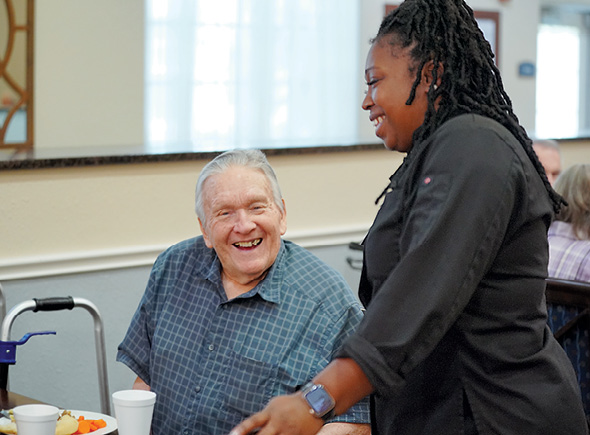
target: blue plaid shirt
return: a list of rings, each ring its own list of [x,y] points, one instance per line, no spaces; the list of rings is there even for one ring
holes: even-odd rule
[[[342,277],[308,251],[288,241],[283,241],[278,255],[266,278],[248,293],[228,301],[222,286],[219,261],[214,250],[207,248],[201,236],[176,244],[160,255],[154,264],[146,290],[118,352],[117,360],[127,365],[157,393],[152,426],[153,435],[170,434],[225,434],[246,417],[262,409],[273,396],[294,392],[326,366],[342,343],[356,328],[362,317],[361,306]],[[335,420],[358,423],[369,423],[368,401],[363,401]]]

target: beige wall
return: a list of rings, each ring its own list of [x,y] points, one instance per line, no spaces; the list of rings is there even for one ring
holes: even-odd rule
[[[0,229],[0,280],[115,267],[148,264],[163,247],[200,233],[193,209],[194,186],[203,162],[177,162],[60,169],[0,171],[0,202],[2,206]],[[373,202],[387,184],[389,176],[401,162],[400,155],[383,150],[360,152],[343,152],[274,157],[269,159],[275,168],[286,200],[288,215],[288,231],[286,237],[307,245],[342,243],[360,239],[370,224],[377,209]]]
[[[178,162],[56,169],[0,171],[0,280],[148,264],[163,247],[198,233],[192,198],[195,181],[203,162]],[[138,145],[143,139],[143,0],[54,0],[37,2],[36,75],[36,137],[39,148],[57,146]],[[368,228],[376,211],[373,201],[386,184],[389,176],[401,162],[401,155],[379,150],[274,157],[270,159],[277,171],[288,207],[289,224],[288,237],[308,246],[357,241]],[[502,14],[501,65],[507,90],[513,97],[516,110],[525,126],[531,122],[530,108],[534,106],[534,80],[516,76],[518,62],[535,58],[535,28],[538,0],[499,2],[495,0],[471,0],[474,9],[499,10]],[[376,30],[384,2],[376,0],[363,0],[363,39],[367,40]],[[564,163],[590,162],[590,144],[567,142],[563,150]],[[371,126],[359,109],[364,131],[371,131]]]
[[[199,233],[193,209],[193,189],[202,161],[52,169],[0,171],[0,280],[4,285],[8,308],[28,298],[70,295],[87,298],[96,303],[104,317],[111,392],[130,387],[136,375],[121,364],[115,363],[115,352],[145,286],[149,269],[149,264],[163,247]],[[36,134],[38,147],[136,145],[142,143],[143,71],[143,0],[39,0],[37,4]],[[401,155],[383,150],[271,157],[286,199],[289,229],[286,236],[307,246],[342,244],[361,239],[378,209],[373,203],[402,159]],[[12,338],[19,338],[26,332],[51,329],[59,331],[57,337],[33,340],[19,351],[19,363],[11,368],[11,386],[14,391],[68,408],[99,411],[91,322],[88,315],[74,311],[62,314],[39,313],[16,322]],[[471,0],[473,8],[505,11],[511,15],[502,21],[501,56],[506,87],[525,126],[529,126],[534,99],[531,80],[517,77],[516,66],[519,60],[534,60],[534,36],[521,34],[521,29],[534,27],[536,0]],[[363,40],[367,40],[376,30],[383,1],[363,0]],[[564,165],[590,161],[590,143],[562,143]],[[359,109],[359,119],[365,131],[372,134],[372,128]],[[76,343],[75,358],[70,352],[71,343]],[[48,364],[38,364],[49,357]]]
[[[36,2],[35,81],[35,138],[37,147],[117,146],[138,145],[143,143],[143,117],[144,19],[145,13],[144,0],[100,0],[53,0]],[[468,0],[468,4],[476,10],[500,12],[500,40],[499,44],[500,66],[505,86],[512,99],[516,112],[527,130],[534,131],[535,78],[518,76],[518,64],[524,61],[532,62],[536,61],[536,29],[539,16],[539,0],[500,2],[496,0]],[[365,87],[362,73],[370,39],[377,31],[386,3],[400,3],[396,1],[372,0],[361,0],[361,40],[359,58],[358,109],[359,137],[373,138],[372,128],[360,106]]]
[[[200,233],[193,209],[193,197],[196,178],[204,162],[177,162],[79,168],[8,171],[0,172],[0,241],[0,280],[149,264],[160,250],[171,244]],[[360,239],[369,226],[377,210],[374,200],[386,185],[389,177],[401,162],[401,155],[384,150],[270,157],[270,162],[276,170],[286,200],[288,215],[288,230],[286,237],[308,246],[343,244]],[[578,162],[590,163],[590,142],[562,142],[564,168]]]
[[[35,146],[39,148],[93,146],[118,146],[141,145],[143,141],[143,78],[144,0],[52,0],[35,2]]]
[[[586,164],[590,163],[590,140],[580,140],[576,141],[566,141],[561,143],[562,157],[562,161],[563,169],[575,164]]]

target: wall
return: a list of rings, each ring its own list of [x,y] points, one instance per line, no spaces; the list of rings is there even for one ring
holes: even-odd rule
[[[35,2],[35,147],[115,146],[138,145],[143,142],[143,42],[144,0],[139,0],[54,0]]]
[[[146,264],[160,248],[197,232],[194,217],[187,212],[195,178],[202,163],[172,163],[6,172],[0,174],[0,197],[3,205],[0,238],[10,249],[0,249],[0,279],[88,270],[118,264],[122,266]],[[143,73],[143,0],[116,1],[56,0],[50,2],[36,2],[36,135],[38,148],[61,146],[134,145],[142,143]],[[278,164],[290,211],[290,234],[308,238],[314,235],[339,233],[340,241],[351,231],[363,232],[370,223],[374,210],[362,207],[368,203],[366,192],[378,192],[401,158],[382,151],[303,156],[272,159]],[[519,61],[534,59],[538,0],[501,2],[494,0],[470,0],[473,9],[501,11],[500,63],[506,87],[525,126],[531,126],[534,103],[534,79],[517,77],[516,72]],[[376,33],[385,4],[378,0],[362,0],[362,41],[367,41]],[[372,125],[359,107],[359,122],[363,131],[361,136],[372,136]],[[361,46],[363,60],[369,47],[368,43]],[[312,205],[314,214],[302,213]],[[364,86],[359,84],[359,105]]]
[[[175,242],[199,232],[193,208],[194,185],[203,162],[177,162],[98,167],[36,170],[0,171],[0,199],[2,218],[0,228],[0,280],[148,264],[161,249]],[[382,150],[361,152],[350,152],[273,157],[269,159],[276,170],[286,200],[289,223],[287,237],[307,245],[343,243],[361,237],[367,229],[375,213],[374,200],[388,182],[388,178],[402,160],[399,155]]]
[[[169,245],[198,233],[198,227],[193,208],[193,189],[202,162],[179,162],[154,164],[28,171],[0,172],[0,201],[1,206],[0,234],[0,276],[9,308],[24,300],[54,296],[71,296],[87,298],[99,307],[105,326],[110,391],[129,388],[134,378],[130,370],[115,362],[116,348],[121,340],[145,286],[150,265],[156,254]],[[357,276],[345,262],[348,242],[361,240],[377,209],[373,202],[387,183],[389,174],[400,164],[400,156],[384,150],[366,152],[351,152],[294,156],[271,157],[271,164],[275,167],[286,200],[289,226],[286,237],[307,246],[346,275],[352,288],[357,288]],[[10,337],[17,340],[29,331],[56,330],[57,336],[34,337],[18,350],[17,364],[10,369],[11,389],[67,408],[100,411],[91,317],[83,309],[56,313],[24,313],[15,323]]]
[[[518,65],[524,61],[536,62],[536,39],[537,25],[540,14],[539,6],[540,0],[513,1],[502,2],[495,0],[468,0],[467,3],[475,10],[500,12],[499,64],[505,88],[512,99],[515,111],[519,117],[522,125],[529,131],[534,131],[535,101],[535,79],[530,77],[519,77],[518,72]],[[384,9],[384,3],[399,4],[399,1],[361,0],[361,51],[360,56],[361,66],[364,70],[364,61],[369,48],[369,40],[374,37],[378,29]],[[359,110],[359,122],[361,137],[372,137],[373,132],[370,123],[366,122],[366,115]],[[359,91],[359,102],[362,98],[365,86],[363,82]]]
[[[137,145],[143,143],[143,70],[144,0],[104,0],[100,2],[89,0],[54,0],[50,2],[36,2],[35,93],[36,147],[116,146]],[[500,2],[496,0],[469,0],[470,6],[477,10],[500,12],[500,65],[505,85],[523,125],[529,130],[534,130],[535,79],[528,77],[518,77],[518,64],[523,61],[536,61],[536,27],[539,15],[539,0]],[[361,0],[361,37],[359,70],[364,70],[364,61],[369,48],[368,40],[376,34],[384,9],[384,0]],[[365,87],[361,76],[358,87],[360,137],[373,137],[372,127],[360,107]]]
[[[165,247],[199,232],[193,210],[193,188],[203,161],[57,169],[0,171],[0,279],[7,295],[7,307],[32,297],[73,295],[87,298],[98,304],[106,326],[111,390],[127,388],[133,378],[128,370],[113,361],[117,346],[144,287],[152,260]],[[36,131],[38,147],[69,146],[134,145],[142,142],[143,75],[142,70],[143,0],[54,0],[37,2]],[[395,153],[378,150],[272,157],[287,204],[289,228],[286,237],[313,249],[345,272],[346,243],[361,240],[377,211],[374,201],[403,157]],[[86,312],[26,313],[15,325],[13,338],[20,338],[23,332],[56,328],[57,337],[35,337],[19,351],[17,366],[11,369],[13,389],[63,406],[99,411],[91,323]],[[500,2],[496,0],[469,1],[475,9],[501,11],[500,59],[504,82],[525,127],[533,125],[534,80],[517,77],[517,63],[535,59],[536,0]],[[363,0],[363,39],[367,41],[376,32],[383,3],[375,0]],[[563,143],[564,164],[590,160],[590,145],[583,142]],[[371,133],[373,128],[359,108],[359,117],[366,132]],[[354,288],[355,274],[349,280]]]
[[[19,340],[26,332],[55,331],[56,335],[33,336],[25,345],[17,347],[16,364],[9,367],[9,389],[64,408],[100,412],[97,364],[92,317],[82,307],[71,310],[52,312],[26,312],[16,318],[11,331],[11,340]],[[8,308],[21,302],[35,298],[69,296],[88,299],[95,304],[100,312],[104,329],[108,376],[110,392],[130,388],[134,379],[132,372],[121,364],[115,362],[117,346],[121,341],[147,281],[149,266],[102,272],[95,272],[2,282]]]
[[[562,161],[563,169],[567,168],[572,165],[576,164],[585,163],[590,163],[590,140],[573,140],[569,141],[561,142]]]
[[[26,332],[47,331],[56,331],[56,335],[33,337],[24,345],[18,347],[16,365],[9,368],[10,390],[70,409],[101,411],[93,324],[91,316],[81,307],[71,311],[45,312],[34,313],[26,312],[16,318],[11,331],[11,338],[18,341]],[[131,317],[137,306],[147,282],[150,266],[144,266],[30,279],[5,281],[3,287],[8,307],[33,298],[61,296],[71,296],[88,299],[96,305],[101,314],[105,336],[107,366],[110,392],[129,388],[136,377],[127,367],[115,361],[117,347],[123,338]],[[361,252],[349,250],[347,245],[310,248],[314,253],[333,267],[340,271],[353,289],[358,287],[359,271],[350,267],[346,260],[349,256],[357,267],[362,257]]]

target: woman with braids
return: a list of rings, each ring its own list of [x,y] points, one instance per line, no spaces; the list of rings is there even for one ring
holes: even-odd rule
[[[526,434],[569,435],[586,434],[588,429],[573,368],[548,328],[544,292],[548,258],[547,229],[563,201],[551,187],[523,128],[519,125],[493,59],[493,54],[464,0],[406,0],[384,19],[367,57],[365,73],[368,89],[363,105],[386,148],[408,154],[383,193],[384,201],[364,242],[364,265],[358,294],[368,309],[358,331],[344,344],[337,358],[297,393],[272,399],[265,409],[246,420],[232,431],[232,435],[242,435],[258,429],[258,434],[315,434],[332,415],[340,414],[367,394],[371,394],[373,435],[460,434]]]

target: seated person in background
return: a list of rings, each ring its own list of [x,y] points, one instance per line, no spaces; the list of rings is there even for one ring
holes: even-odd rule
[[[590,164],[578,164],[571,167],[561,174],[554,186],[556,191],[567,201],[568,205],[563,207],[548,231],[549,249],[549,256],[548,271],[550,277],[572,280],[585,281],[590,281]]]
[[[545,170],[548,179],[551,185],[554,185],[555,181],[562,171],[561,154],[558,141],[547,139],[546,140],[538,139],[533,141],[533,148]]]
[[[226,434],[243,419],[259,410],[274,396],[295,392],[330,362],[343,341],[354,332],[362,317],[361,305],[341,275],[305,249],[281,238],[286,230],[286,211],[276,176],[262,152],[257,150],[235,150],[221,154],[203,168],[196,186],[196,209],[202,235],[176,244],[160,255],[154,264],[146,290],[118,351],[117,360],[129,366],[138,376],[133,388],[150,389],[157,393],[152,426],[152,435],[187,434]],[[370,434],[368,398],[359,405],[325,425],[322,434]]]

